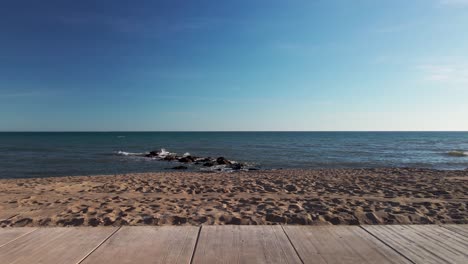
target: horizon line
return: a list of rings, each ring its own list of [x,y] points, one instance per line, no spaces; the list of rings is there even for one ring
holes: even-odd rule
[[[310,132],[468,132],[468,130],[81,130],[72,130],[40,131],[33,131],[35,130],[27,131],[28,130],[20,131],[22,130],[15,131],[0,131],[0,133],[132,133],[153,132],[157,133],[186,132],[202,132],[200,133],[209,132],[248,132]]]

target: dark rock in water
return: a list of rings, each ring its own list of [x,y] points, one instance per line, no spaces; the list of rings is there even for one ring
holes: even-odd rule
[[[185,166],[177,166],[170,169],[177,170],[184,170],[189,168]]]
[[[179,162],[188,163],[193,162],[193,158],[192,160],[191,156],[187,156],[185,157],[179,158],[178,160]]]
[[[202,165],[206,167],[211,167],[215,165],[214,162],[208,161],[210,162],[206,162]]]
[[[172,155],[169,155],[165,157],[164,156],[163,160],[170,161],[176,160],[177,158],[176,157]]]
[[[156,151],[151,151],[150,153],[145,155],[145,157],[154,157],[158,156],[158,152]]]
[[[236,163],[231,165],[230,164],[230,168],[232,168],[234,170],[241,170],[244,166],[244,165],[240,163]]]
[[[231,162],[225,158],[223,157],[218,157],[216,160],[217,163],[221,165],[227,165],[231,164]]]
[[[257,168],[248,168],[249,171],[256,171],[260,169]]]
[[[201,165],[205,167],[212,167],[216,165],[228,165],[225,167],[235,170],[241,170],[247,167],[242,163],[236,163],[229,160],[223,157],[214,158],[208,157],[200,157],[192,156],[187,153],[183,156],[181,156],[174,154],[169,154],[167,151],[163,150],[158,151],[154,150],[145,155],[145,157],[153,158],[157,158],[166,161],[174,161],[176,160],[182,163],[194,163],[197,165]],[[186,169],[186,166],[178,166],[171,169]],[[249,170],[258,170],[253,168],[249,168]]]

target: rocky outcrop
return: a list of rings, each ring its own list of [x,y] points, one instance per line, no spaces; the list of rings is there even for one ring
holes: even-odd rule
[[[163,160],[168,161],[178,160],[177,159],[177,157],[172,155],[169,155],[165,157],[164,156]]]
[[[240,163],[233,163],[235,164],[231,164],[229,167],[234,170],[240,170],[244,168],[244,164]]]
[[[214,167],[213,170],[222,171],[230,170],[234,171],[243,170],[257,170],[254,168],[249,168],[244,164],[229,160],[222,156],[217,158],[205,157],[198,157],[190,155],[190,153],[186,153],[181,156],[174,153],[169,152],[164,149],[158,150],[153,150],[143,156],[146,157],[157,160],[166,161],[177,161],[181,163],[197,165],[203,167],[209,168]],[[171,169],[188,169],[188,167],[184,166],[176,166]]]
[[[232,162],[223,157],[219,157],[216,159],[216,163],[220,165],[230,165],[231,163]]]
[[[210,161],[208,162],[206,162],[202,165],[205,167],[211,167],[215,165],[215,163]]]
[[[190,163],[195,161],[196,159],[194,157],[190,156],[184,156],[186,157],[179,158],[178,161],[184,163]]]

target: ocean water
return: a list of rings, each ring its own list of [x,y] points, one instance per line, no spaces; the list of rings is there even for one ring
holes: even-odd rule
[[[197,156],[223,157],[248,164],[252,167],[263,169],[294,168],[358,168],[381,167],[413,167],[452,170],[468,168],[468,132],[88,132],[66,133],[21,133],[0,133],[0,178],[88,175],[162,171],[181,164],[177,162],[159,161],[131,154],[144,153],[162,148],[181,155],[187,152]],[[199,170],[200,166],[190,166],[189,170]]]

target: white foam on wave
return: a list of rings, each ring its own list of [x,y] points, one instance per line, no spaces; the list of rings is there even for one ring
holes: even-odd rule
[[[141,156],[146,154],[144,153],[135,153],[122,151],[118,151],[117,154],[117,155],[126,156]]]
[[[154,160],[154,158],[159,159],[163,159],[168,156],[171,155],[176,155],[176,153],[172,153],[163,148],[158,152],[157,151],[157,156],[153,157]],[[148,154],[149,153],[135,153],[123,151],[117,151],[116,154],[122,156],[144,156]]]
[[[183,154],[183,157],[187,157],[192,155],[188,152],[187,152]]]
[[[201,171],[218,172],[231,172],[235,171],[231,168],[225,165],[213,165],[215,166],[207,167],[200,168]]]
[[[158,157],[163,158],[164,158],[169,155],[174,154],[169,152],[170,151],[165,151],[167,150],[163,148],[158,152]]]
[[[467,151],[453,150],[455,151],[450,151],[447,153],[449,156],[458,157],[468,157],[468,153]]]
[[[231,167],[227,165],[213,165],[215,166],[208,167],[204,167],[200,168],[200,171],[211,172],[227,172],[244,171],[249,171],[249,166],[244,167],[240,169],[234,169]]]

